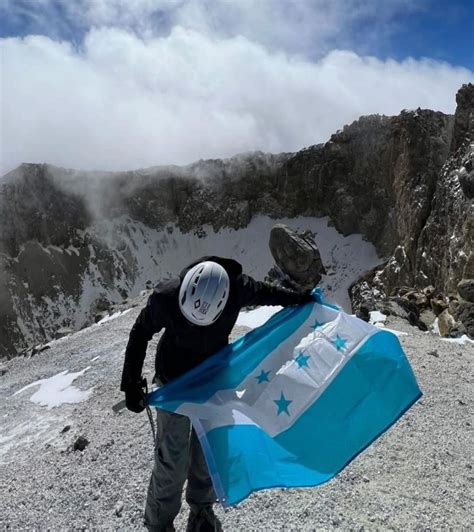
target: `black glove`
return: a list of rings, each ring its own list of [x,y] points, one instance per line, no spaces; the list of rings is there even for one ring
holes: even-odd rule
[[[125,397],[126,405],[127,409],[133,412],[138,413],[142,412],[146,406],[145,398],[145,394],[142,387],[137,383],[136,385],[125,390]]]
[[[312,289],[308,289],[310,290],[306,290],[298,292],[297,299],[297,305],[301,305],[309,303],[314,303],[315,301],[314,297],[311,295]]]

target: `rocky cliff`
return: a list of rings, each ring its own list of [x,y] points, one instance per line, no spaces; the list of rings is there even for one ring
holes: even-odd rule
[[[443,296],[456,292],[459,281],[473,279],[472,231],[473,157],[472,147],[474,86],[470,84],[459,90],[455,117],[428,110],[404,111],[396,117],[374,116],[363,117],[332,136],[325,144],[310,147],[293,154],[270,155],[257,152],[228,159],[200,161],[187,167],[160,167],[122,173],[86,173],[27,163],[0,179],[0,356],[11,355],[27,346],[51,338],[61,328],[77,329],[94,319],[94,315],[155,280],[153,269],[163,265],[156,261],[156,251],[172,244],[173,230],[203,238],[208,230],[245,228],[256,215],[263,214],[274,218],[304,216],[317,217],[328,216],[336,229],[345,235],[359,233],[375,245],[385,264],[362,280],[366,289],[385,296],[396,293],[400,286],[422,288],[431,285]],[[354,290],[359,305],[361,289]]]

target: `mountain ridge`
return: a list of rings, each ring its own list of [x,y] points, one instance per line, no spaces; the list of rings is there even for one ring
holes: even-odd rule
[[[443,297],[454,296],[459,282],[472,278],[472,199],[469,195],[473,154],[470,147],[473,129],[474,85],[468,83],[457,94],[458,107],[454,116],[431,110],[404,111],[393,117],[374,115],[362,117],[333,135],[326,143],[312,146],[295,153],[271,154],[252,152],[225,159],[200,160],[184,167],[164,166],[126,172],[85,172],[58,168],[50,165],[23,164],[0,180],[0,317],[0,336],[7,339],[0,348],[0,356],[11,355],[33,340],[27,325],[32,311],[40,307],[57,314],[57,328],[70,326],[70,316],[80,299],[80,283],[67,279],[69,271],[81,280],[93,261],[98,273],[97,300],[117,301],[128,296],[126,286],[133,287],[140,268],[137,248],[129,237],[143,227],[171,234],[174,227],[195,237],[196,242],[210,234],[225,230],[244,230],[257,215],[275,219],[304,217],[321,218],[326,216],[341,235],[359,233],[375,246],[386,265],[374,272],[372,288],[385,296],[395,293],[400,286],[424,288],[430,285]],[[39,318],[33,328],[35,341],[48,340],[52,329],[42,333]],[[64,298],[71,299],[65,317],[55,306]],[[32,263],[42,266],[36,274],[30,270]],[[17,323],[18,314],[24,315],[23,326]],[[59,290],[52,290],[50,279],[54,279]],[[459,213],[467,214],[461,224]],[[361,301],[353,301],[355,309]]]

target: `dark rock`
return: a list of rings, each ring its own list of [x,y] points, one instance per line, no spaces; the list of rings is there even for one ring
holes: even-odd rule
[[[467,332],[465,326],[460,322],[456,321],[455,323],[449,332],[448,335],[449,338],[459,338],[467,334]]]
[[[124,504],[122,501],[118,501],[115,506],[114,508],[114,512],[117,517],[122,517],[123,507],[124,509]]]
[[[448,305],[444,300],[440,299],[431,299],[430,303],[431,305],[432,311],[434,312],[435,316],[439,316],[442,312],[448,308]]]
[[[360,305],[359,309],[355,312],[356,317],[366,322],[370,322],[370,313],[369,308],[365,305]]]
[[[404,297],[394,296],[378,301],[375,304],[376,309],[386,315],[393,315],[408,321],[410,325],[418,327],[420,330],[424,331],[429,330],[427,326],[420,318],[420,310],[413,301],[410,301]]]
[[[29,352],[29,356],[31,357],[37,354],[45,351],[51,348],[49,345],[45,345],[41,346],[37,346],[32,348]]]
[[[450,295],[448,297],[449,302],[448,305],[448,309],[451,315],[456,318],[458,311],[460,302],[460,298],[458,296]]]
[[[57,329],[54,334],[54,338],[57,339],[58,339],[71,334],[74,332],[73,329],[65,327],[64,327]]]
[[[468,161],[464,161],[465,164],[459,173],[459,182],[462,190],[465,196],[469,199],[474,199],[474,170],[472,160],[469,159]]]
[[[453,136],[451,144],[451,151],[454,152],[471,140],[474,140],[474,114],[472,111],[474,107],[474,86],[471,82],[467,84],[463,85],[456,95],[456,101],[457,105],[455,114]]]
[[[108,312],[103,312],[96,314],[94,317],[94,323],[97,323],[109,315]]]
[[[429,305],[430,300],[429,295],[422,291],[420,291],[413,289],[412,290],[406,291],[403,295],[407,300],[412,302],[416,305],[418,309],[422,309],[429,308],[430,304]],[[399,291],[399,295],[403,294]]]
[[[84,451],[87,446],[88,446],[90,442],[84,437],[83,436],[79,436],[75,441],[73,445],[73,450],[76,451]]]
[[[108,298],[104,296],[101,297],[95,300],[91,308],[92,313],[94,313],[107,312],[110,308],[112,304]]]
[[[128,291],[120,287],[117,289],[121,296],[125,303],[125,299],[126,301],[128,297]]]
[[[63,434],[67,432],[71,429],[71,425],[67,425],[61,430],[61,434]]]
[[[368,312],[372,311],[376,309],[376,302],[381,300],[385,297],[385,293],[375,286],[374,279],[379,268],[384,266],[382,265],[369,271],[364,274],[350,286],[348,291],[352,306],[352,310],[356,313],[363,305]]]
[[[465,329],[466,333],[469,337],[474,339],[474,304],[466,301],[461,301],[458,311],[458,320],[461,322]]]
[[[465,300],[469,302],[474,303],[474,279],[464,279],[458,284],[457,288],[459,295]]]
[[[319,283],[322,277],[326,272],[322,262],[319,250],[313,239],[306,235],[299,234],[287,226],[282,224],[277,224],[271,230],[269,246],[273,257],[279,269],[291,278],[295,283],[303,288],[313,288]]]
[[[420,330],[425,332],[428,331],[428,326],[422,319],[418,318],[415,324]]]
[[[2,365],[0,365],[0,376],[2,376],[6,374],[8,370],[7,370],[6,366]]]
[[[456,321],[452,315],[450,314],[448,309],[445,309],[438,317],[438,326],[441,337],[448,337],[451,331],[454,327],[456,325]]]

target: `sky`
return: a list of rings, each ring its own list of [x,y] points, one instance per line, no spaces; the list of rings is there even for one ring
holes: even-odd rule
[[[328,140],[331,134],[365,114],[397,115],[402,109],[428,108],[453,114],[456,93],[463,83],[474,81],[474,2],[470,0],[30,0],[0,0],[0,175],[25,162],[45,162],[63,167],[94,170],[128,170],[166,164],[187,164],[202,158],[229,157],[238,153],[259,150],[275,153],[293,151]]]

